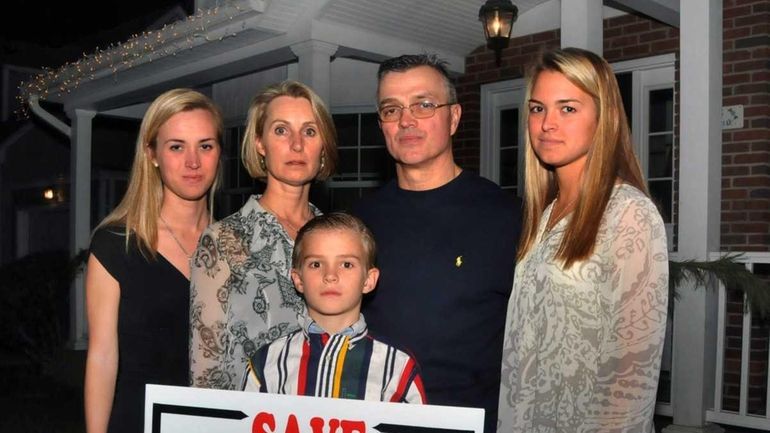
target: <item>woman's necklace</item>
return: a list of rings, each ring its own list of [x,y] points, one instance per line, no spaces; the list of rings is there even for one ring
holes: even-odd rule
[[[554,205],[552,209],[551,215],[549,216],[549,220],[546,225],[546,233],[550,232],[553,228],[559,221],[559,220],[565,216],[577,199],[577,197],[565,205],[558,214],[554,212],[559,199],[558,193],[554,201]]]
[[[292,233],[296,234],[302,226],[298,227],[295,225],[287,218],[279,216],[271,207],[267,206],[263,200],[259,200],[260,205],[277,219],[279,223],[283,225],[287,228],[291,230]],[[308,210],[311,215],[313,214]]]
[[[176,243],[188,259],[192,259],[192,254],[188,253],[188,252],[177,237],[175,235],[173,231],[165,220],[162,216],[163,215],[159,215],[160,220],[161,220],[165,227],[168,231],[172,238]]]

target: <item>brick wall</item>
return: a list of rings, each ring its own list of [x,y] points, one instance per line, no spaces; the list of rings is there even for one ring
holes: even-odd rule
[[[744,125],[742,129],[723,130],[721,242],[723,250],[738,251],[770,251],[770,0],[724,0],[723,16],[723,106],[744,105]],[[741,333],[744,315],[741,294],[728,293],[733,302],[727,305],[727,337],[725,351],[725,362],[723,405],[727,410],[737,410],[740,385]],[[766,409],[768,358],[768,335],[770,320],[759,321],[754,317],[749,345],[749,367],[747,405],[747,413],[763,415]]]
[[[770,0],[725,0],[723,15],[723,75],[723,106],[744,105],[744,128],[723,131],[722,226],[722,249],[737,251],[770,251]]]

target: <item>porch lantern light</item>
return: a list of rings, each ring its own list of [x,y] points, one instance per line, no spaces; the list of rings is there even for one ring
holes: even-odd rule
[[[485,36],[487,43],[487,47],[495,51],[496,63],[499,68],[501,62],[501,51],[508,46],[513,25],[517,18],[518,14],[518,8],[508,0],[487,0],[485,4],[479,9],[479,20],[483,22]]]

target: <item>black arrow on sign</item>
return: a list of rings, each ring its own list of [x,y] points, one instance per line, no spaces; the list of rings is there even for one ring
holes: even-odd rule
[[[373,427],[376,430],[382,433],[474,433],[474,430],[465,430],[451,429],[405,425],[391,424],[385,423],[381,423]]]
[[[213,418],[241,420],[249,416],[241,411],[220,409],[207,408],[154,403],[153,405],[152,424],[152,433],[160,433],[160,429],[161,415],[165,413]]]

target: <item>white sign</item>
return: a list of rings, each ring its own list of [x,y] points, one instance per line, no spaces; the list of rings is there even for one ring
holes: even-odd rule
[[[723,130],[736,129],[740,129],[744,127],[744,105],[736,105],[723,107],[722,108],[721,122]]]
[[[155,385],[147,385],[145,404],[145,433],[214,433],[219,432],[240,433],[483,433],[484,409],[397,403],[387,403],[356,400],[308,397]]]

